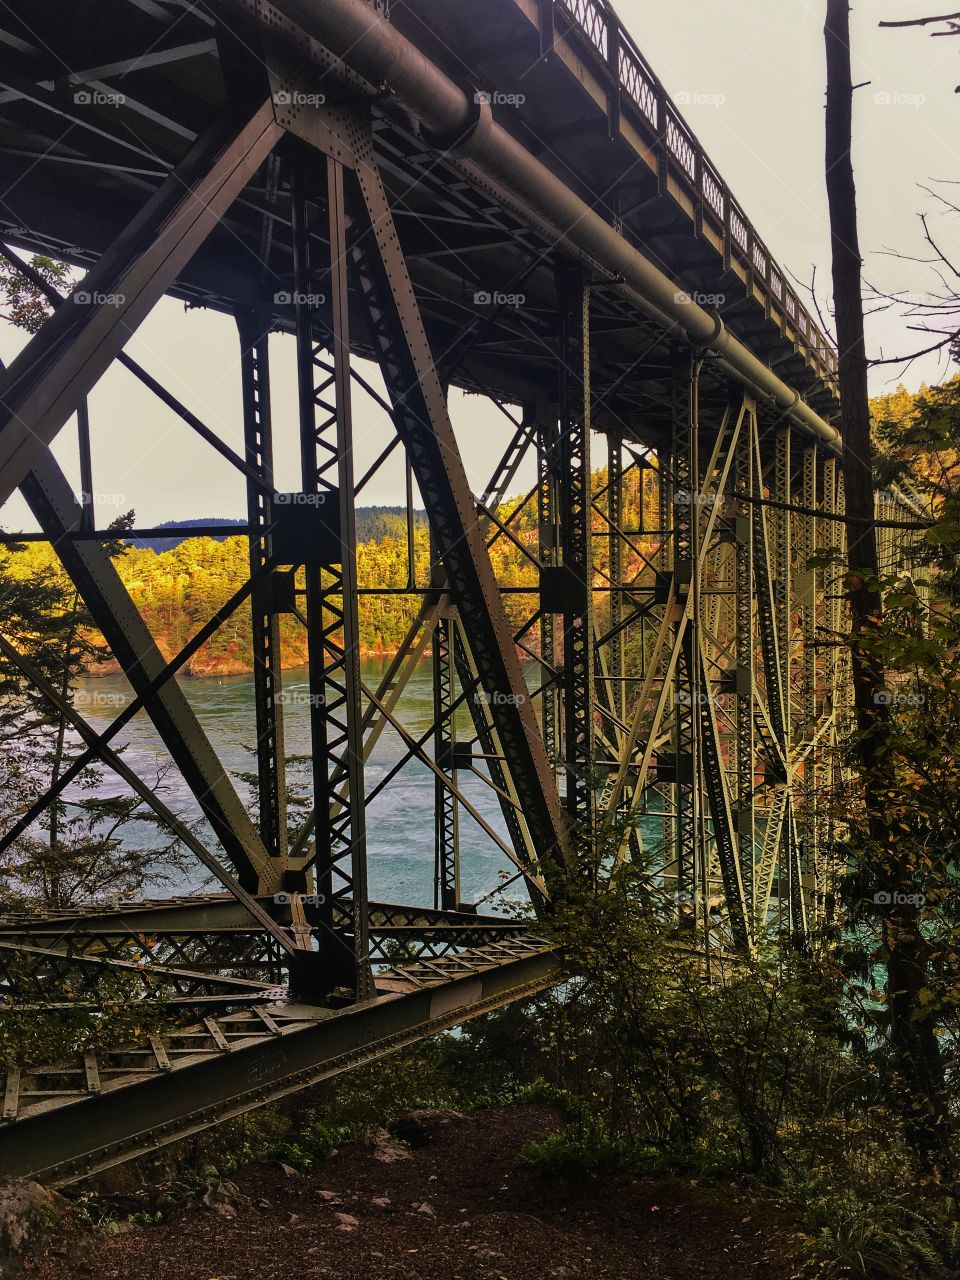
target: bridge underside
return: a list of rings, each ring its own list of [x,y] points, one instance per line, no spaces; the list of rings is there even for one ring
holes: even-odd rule
[[[769,930],[803,936],[829,907],[829,814],[818,809],[847,709],[838,589],[811,557],[841,543],[842,487],[829,419],[836,409],[832,353],[637,51],[601,4],[489,0],[479,49],[469,6],[429,0],[401,6],[390,29],[421,49],[420,79],[470,116],[455,138],[432,133],[406,64],[371,81],[368,44],[352,59],[295,22],[311,5],[223,2],[205,8],[144,0],[17,4],[2,18],[0,150],[8,177],[0,239],[86,268],[84,303],[59,306],[2,378],[0,500],[20,490],[130,682],[131,698],[113,723],[92,725],[0,636],[5,658],[36,683],[71,727],[74,775],[95,760],[116,773],[220,883],[223,893],[5,917],[0,921],[0,989],[10,1018],[65,1006],[95,1014],[110,983],[163,1012],[162,1026],[147,1039],[8,1071],[0,1133],[0,1171],[69,1181],[250,1109],[549,985],[556,965],[534,924],[571,871],[641,862],[683,944],[748,953]],[[50,447],[64,429],[79,432],[84,491],[95,494],[86,396],[116,361],[236,471],[245,490],[250,579],[177,655],[164,656],[117,574],[89,508],[79,503]],[[240,352],[244,450],[233,448],[122,349],[164,294],[235,316]],[[429,770],[436,802],[421,834],[433,849],[431,902],[396,906],[369,900],[367,810],[391,778],[372,780],[369,758],[385,732],[403,744],[399,766]],[[239,610],[251,610],[255,655],[255,803],[238,789],[176,679],[198,648]],[[367,580],[356,558],[355,512],[373,475],[400,455],[408,475],[408,572],[398,585]],[[310,812],[298,826],[288,816],[282,628],[301,625],[309,658]],[[114,750],[138,709],[146,711],[204,821],[197,834]],[[481,494],[472,492],[447,404],[451,386],[488,397],[509,427]],[[360,673],[360,601],[383,594],[412,600],[408,634],[375,688]],[[504,886],[475,903],[462,892],[461,831],[468,823],[502,859]],[[296,343],[296,423],[271,418],[270,335]],[[528,169],[583,203],[583,216],[551,218],[515,179]],[[404,726],[403,689],[429,660],[434,709],[427,733]],[[302,481],[294,494],[276,491],[272,460],[282,429],[296,437]],[[375,463],[355,475],[355,432],[380,409],[390,425]],[[415,496],[429,517],[432,561],[425,573],[414,564]],[[0,837],[7,854],[55,796],[47,795]],[[487,163],[500,116],[502,155],[518,153],[512,175]],[[520,555],[520,576],[497,580],[504,547]],[[679,302],[657,297],[655,275],[673,281]],[[527,472],[536,478],[520,501],[502,505]],[[531,905],[520,917],[508,905],[519,892]]]

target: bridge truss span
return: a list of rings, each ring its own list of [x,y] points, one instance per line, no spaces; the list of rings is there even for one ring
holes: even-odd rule
[[[839,595],[824,553],[843,544],[834,354],[611,9],[599,0],[489,0],[489,39],[479,42],[469,4],[422,0],[395,7],[365,0],[213,0],[184,9],[132,0],[30,6],[13,0],[0,22],[0,153],[16,194],[1,212],[7,260],[31,276],[30,253],[46,253],[86,273],[65,299],[33,272],[52,314],[0,378],[0,499],[20,493],[68,575],[130,683],[130,699],[112,721],[91,723],[0,634],[3,655],[68,721],[73,755],[56,787],[0,830],[6,856],[87,762],[112,770],[197,857],[218,891],[144,902],[82,903],[0,917],[0,1018],[65,1005],[97,1012],[106,984],[120,985],[162,1014],[155,1034],[8,1069],[0,1134],[0,1171],[68,1182],[239,1114],[550,985],[559,968],[538,930],[571,874],[641,862],[682,945],[749,954],[768,930],[803,937],[829,909],[833,749],[850,713]],[[85,491],[95,492],[96,449],[88,458],[89,395],[115,367],[159,400],[178,428],[226,466],[236,486],[249,579],[176,654],[161,649],[111,559],[110,540],[69,483],[55,446],[79,431]],[[130,336],[165,295],[229,317],[237,352],[239,448],[126,350]],[[252,794],[230,773],[177,676],[238,611],[249,611],[253,641]],[[433,808],[407,839],[430,859],[432,890],[408,905],[371,897],[371,828],[380,798],[412,771],[428,779]],[[369,484],[397,464],[406,496],[405,559],[397,581],[372,580],[358,551],[356,516]],[[192,802],[193,827],[128,767],[118,746],[142,709]],[[302,639],[308,767],[306,813],[291,805],[290,627]],[[360,665],[364,610],[377,599],[405,609],[406,634],[375,680]],[[466,447],[461,393],[481,397],[503,430],[476,483],[476,448]],[[466,830],[503,872],[489,892],[467,893]],[[424,669],[433,681],[427,727],[410,724],[406,694]],[[293,449],[300,471],[293,491],[277,488],[277,460]],[[383,770],[376,749],[394,742],[396,763]]]

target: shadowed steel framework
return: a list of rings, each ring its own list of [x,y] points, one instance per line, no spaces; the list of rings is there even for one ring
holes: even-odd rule
[[[72,725],[76,750],[57,793],[92,760],[112,768],[220,882],[218,893],[0,917],[0,991],[7,1006],[54,1007],[66,986],[94,1009],[105,976],[124,975],[169,1010],[169,1029],[145,1039],[7,1071],[0,1128],[0,1171],[65,1183],[214,1124],[550,985],[557,968],[535,925],[581,864],[643,858],[673,904],[674,924],[689,946],[747,953],[770,927],[803,936],[829,903],[830,814],[817,810],[849,709],[844,647],[814,642],[842,632],[840,590],[813,557],[842,542],[835,354],[612,10],[601,0],[487,0],[481,20],[468,0],[323,0],[47,0],[11,0],[0,19],[0,151],[4,172],[0,235],[15,266],[40,251],[86,271],[71,300],[47,290],[53,313],[0,379],[0,502],[20,491],[129,680],[134,698],[108,727],[94,727],[1,636],[2,652]],[[86,396],[116,362],[236,471],[245,485],[250,578],[175,656],[165,659],[50,448],[62,431],[79,431],[84,491],[95,492]],[[239,341],[244,451],[235,450],[123,348],[164,294],[233,316]],[[384,730],[433,777],[436,806],[421,834],[435,849],[435,896],[416,906],[370,900],[365,812],[376,793],[364,767]],[[358,600],[384,588],[358,573],[354,512],[373,475],[398,456],[406,468],[413,623],[375,688],[361,675]],[[246,804],[175,678],[200,646],[239,610],[252,611],[257,756],[255,809]],[[298,827],[288,820],[281,618],[305,629],[309,682],[310,814]],[[136,711],[145,711],[206,820],[202,839],[126,763],[115,742]],[[447,405],[451,386],[487,397],[509,421],[510,440],[479,495],[471,489]],[[510,860],[533,908],[526,917],[462,898],[460,839],[470,822]],[[295,340],[298,415],[282,425],[271,413],[271,334]],[[429,732],[408,731],[398,706],[405,684],[427,660],[434,680]],[[373,409],[386,413],[391,435],[369,470],[356,474],[353,425]],[[280,493],[272,475],[278,431],[296,433],[300,488]],[[418,582],[412,556],[415,494],[429,517],[432,566]],[[522,557],[520,585],[498,581],[490,551],[500,542]],[[463,787],[481,777],[504,820],[493,826]],[[0,836],[5,849],[42,814],[49,793]],[[532,490],[506,507],[522,467],[536,475]],[[356,361],[377,363],[385,393],[371,386]],[[533,539],[517,534],[521,512],[532,513]]]

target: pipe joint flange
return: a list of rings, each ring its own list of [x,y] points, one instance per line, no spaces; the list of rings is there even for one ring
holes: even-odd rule
[[[494,122],[490,100],[490,95],[467,83],[459,83],[469,103],[469,115],[466,125],[454,131],[435,132],[421,124],[419,134],[426,144],[437,150],[454,153],[465,158],[469,157],[474,148],[482,146],[492,131]]]

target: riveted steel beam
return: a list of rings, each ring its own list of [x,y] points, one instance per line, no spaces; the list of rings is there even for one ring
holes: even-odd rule
[[[356,171],[355,228],[347,247],[354,278],[367,310],[371,337],[380,354],[381,368],[393,404],[395,425],[404,443],[425,502],[450,589],[462,618],[508,766],[543,863],[562,865],[568,856],[569,843],[543,742],[529,701],[506,616],[480,529],[445,402],[380,175],[373,162],[369,140],[358,127],[350,136],[360,154]]]
[[[5,1123],[0,1124],[0,1177],[31,1176],[53,1185],[63,1185],[245,1113],[536,991],[555,981],[556,961],[543,945],[518,938],[434,961],[419,978],[414,969],[379,978],[384,995],[337,1012],[302,1005],[264,1006],[159,1036],[156,1045],[118,1047],[115,1055],[100,1050],[98,1068],[104,1087],[93,1089],[81,1063],[63,1062],[30,1079],[30,1106],[21,1073],[16,1104],[5,1108]],[[45,1089],[53,1087],[56,1097],[45,1100]]]

